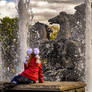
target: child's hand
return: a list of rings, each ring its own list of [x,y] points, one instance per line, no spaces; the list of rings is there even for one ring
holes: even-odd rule
[[[27,59],[24,61],[23,60],[23,64],[27,64],[28,59],[29,61],[29,56],[24,57]]]
[[[26,59],[24,62],[23,60],[23,64],[27,64],[27,63]]]
[[[26,60],[29,60],[29,56],[26,56]]]

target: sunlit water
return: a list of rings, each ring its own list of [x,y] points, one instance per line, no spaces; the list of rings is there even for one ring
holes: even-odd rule
[[[3,69],[2,66],[3,68],[2,60],[1,51],[2,53],[1,49],[2,45],[0,42],[0,81],[3,80]]]
[[[23,72],[23,66],[24,68],[23,63],[24,59],[25,61],[26,52],[28,48],[27,40],[28,36],[27,34],[28,32],[28,23],[27,25],[28,21],[28,15],[26,9],[26,7],[24,5],[24,1],[20,2],[19,2],[18,8],[19,18],[19,30],[18,34],[19,44],[19,59],[20,57],[19,61],[18,72],[17,73],[21,72],[22,70]]]

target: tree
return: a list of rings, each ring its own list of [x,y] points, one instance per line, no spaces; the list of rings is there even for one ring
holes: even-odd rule
[[[3,43],[6,39],[8,42],[6,43],[11,44],[12,44],[13,40],[16,40],[13,38],[16,38],[17,30],[16,32],[17,27],[17,23],[18,19],[16,18],[12,18],[6,17],[2,19],[0,19],[1,23],[0,24],[0,40],[3,40]]]

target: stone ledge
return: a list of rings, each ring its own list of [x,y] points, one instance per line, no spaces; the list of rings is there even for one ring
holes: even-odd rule
[[[85,92],[85,85],[86,87],[85,83],[81,82],[45,82],[43,83],[42,83],[28,84],[25,85],[25,84],[18,85],[13,88],[12,88],[8,90],[14,91],[12,90],[21,91],[51,91],[55,92],[53,91],[64,92]],[[0,88],[2,88],[4,82],[0,82]]]

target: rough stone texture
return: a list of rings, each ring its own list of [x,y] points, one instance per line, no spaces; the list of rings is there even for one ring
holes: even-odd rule
[[[52,31],[48,26],[48,25],[38,22],[36,23],[31,27],[29,29],[29,40],[28,38],[29,42],[28,42],[30,46],[30,47],[35,48],[36,47],[40,48],[39,47],[42,41],[46,41],[50,40],[50,34]]]
[[[60,30],[57,36],[56,40],[52,41],[48,38],[49,36],[49,34],[48,35],[48,37],[47,34],[43,37],[43,35],[42,38],[40,36],[39,44],[37,45],[36,46],[40,48],[41,53],[40,53],[42,60],[45,64],[43,62],[43,67],[44,77],[45,80],[56,81],[75,81],[84,80],[85,68],[85,49],[85,30],[86,27],[85,22],[86,24],[85,17],[85,5],[83,4],[75,7],[76,11],[75,14],[71,15],[72,14],[66,14],[65,12],[61,12],[60,14],[53,18],[49,20],[50,24],[51,24],[55,23],[60,25]],[[37,31],[39,34],[43,33],[42,35],[45,33],[50,33],[48,31],[48,30],[49,29],[43,30],[41,26],[45,24],[40,23],[37,23],[34,26],[35,28],[39,28],[37,29],[35,29],[37,35]],[[39,25],[40,24],[40,26],[37,27],[37,24]],[[35,39],[32,40],[35,42]],[[48,39],[43,38],[45,37]],[[46,27],[48,28],[48,26]]]
[[[76,92],[85,92],[85,88],[78,88],[80,89],[76,89]]]
[[[44,77],[45,75],[44,79],[46,80],[55,81],[76,81],[80,80],[81,72],[81,71],[83,71],[78,69],[79,61],[81,57],[80,58],[80,54],[78,50],[78,44],[77,42],[72,40],[71,37],[69,18],[66,16],[68,16],[65,12],[61,12],[59,15],[54,18],[50,19],[50,23],[56,23],[60,25],[60,32],[59,32],[57,37],[56,40],[52,41],[49,39],[49,35],[51,31],[49,31],[48,26],[44,24],[40,23],[39,22],[35,24],[32,28],[30,32],[31,36],[33,31],[35,35],[35,37],[34,35],[32,39],[30,36],[31,40],[30,42],[32,43],[30,46],[35,47],[35,46],[39,47],[41,52],[40,54],[42,59],[47,61],[45,62],[48,64],[43,64],[44,70],[43,68],[44,72]],[[37,44],[34,45],[34,43],[35,43]],[[40,41],[44,40],[43,41],[43,42]],[[44,30],[43,28],[44,26]],[[33,46],[31,45],[33,44]],[[38,34],[40,35],[37,35]]]
[[[68,91],[63,91],[66,92],[77,92],[74,90],[70,90]]]
[[[26,91],[30,90],[31,91],[51,91],[64,92],[86,92],[82,90],[85,88],[85,84],[82,82],[45,82],[43,83],[39,83],[24,85],[18,85],[13,88],[7,89],[9,90],[13,90],[20,91],[18,90],[22,91],[22,90]],[[2,88],[3,83],[0,83],[0,88]]]

